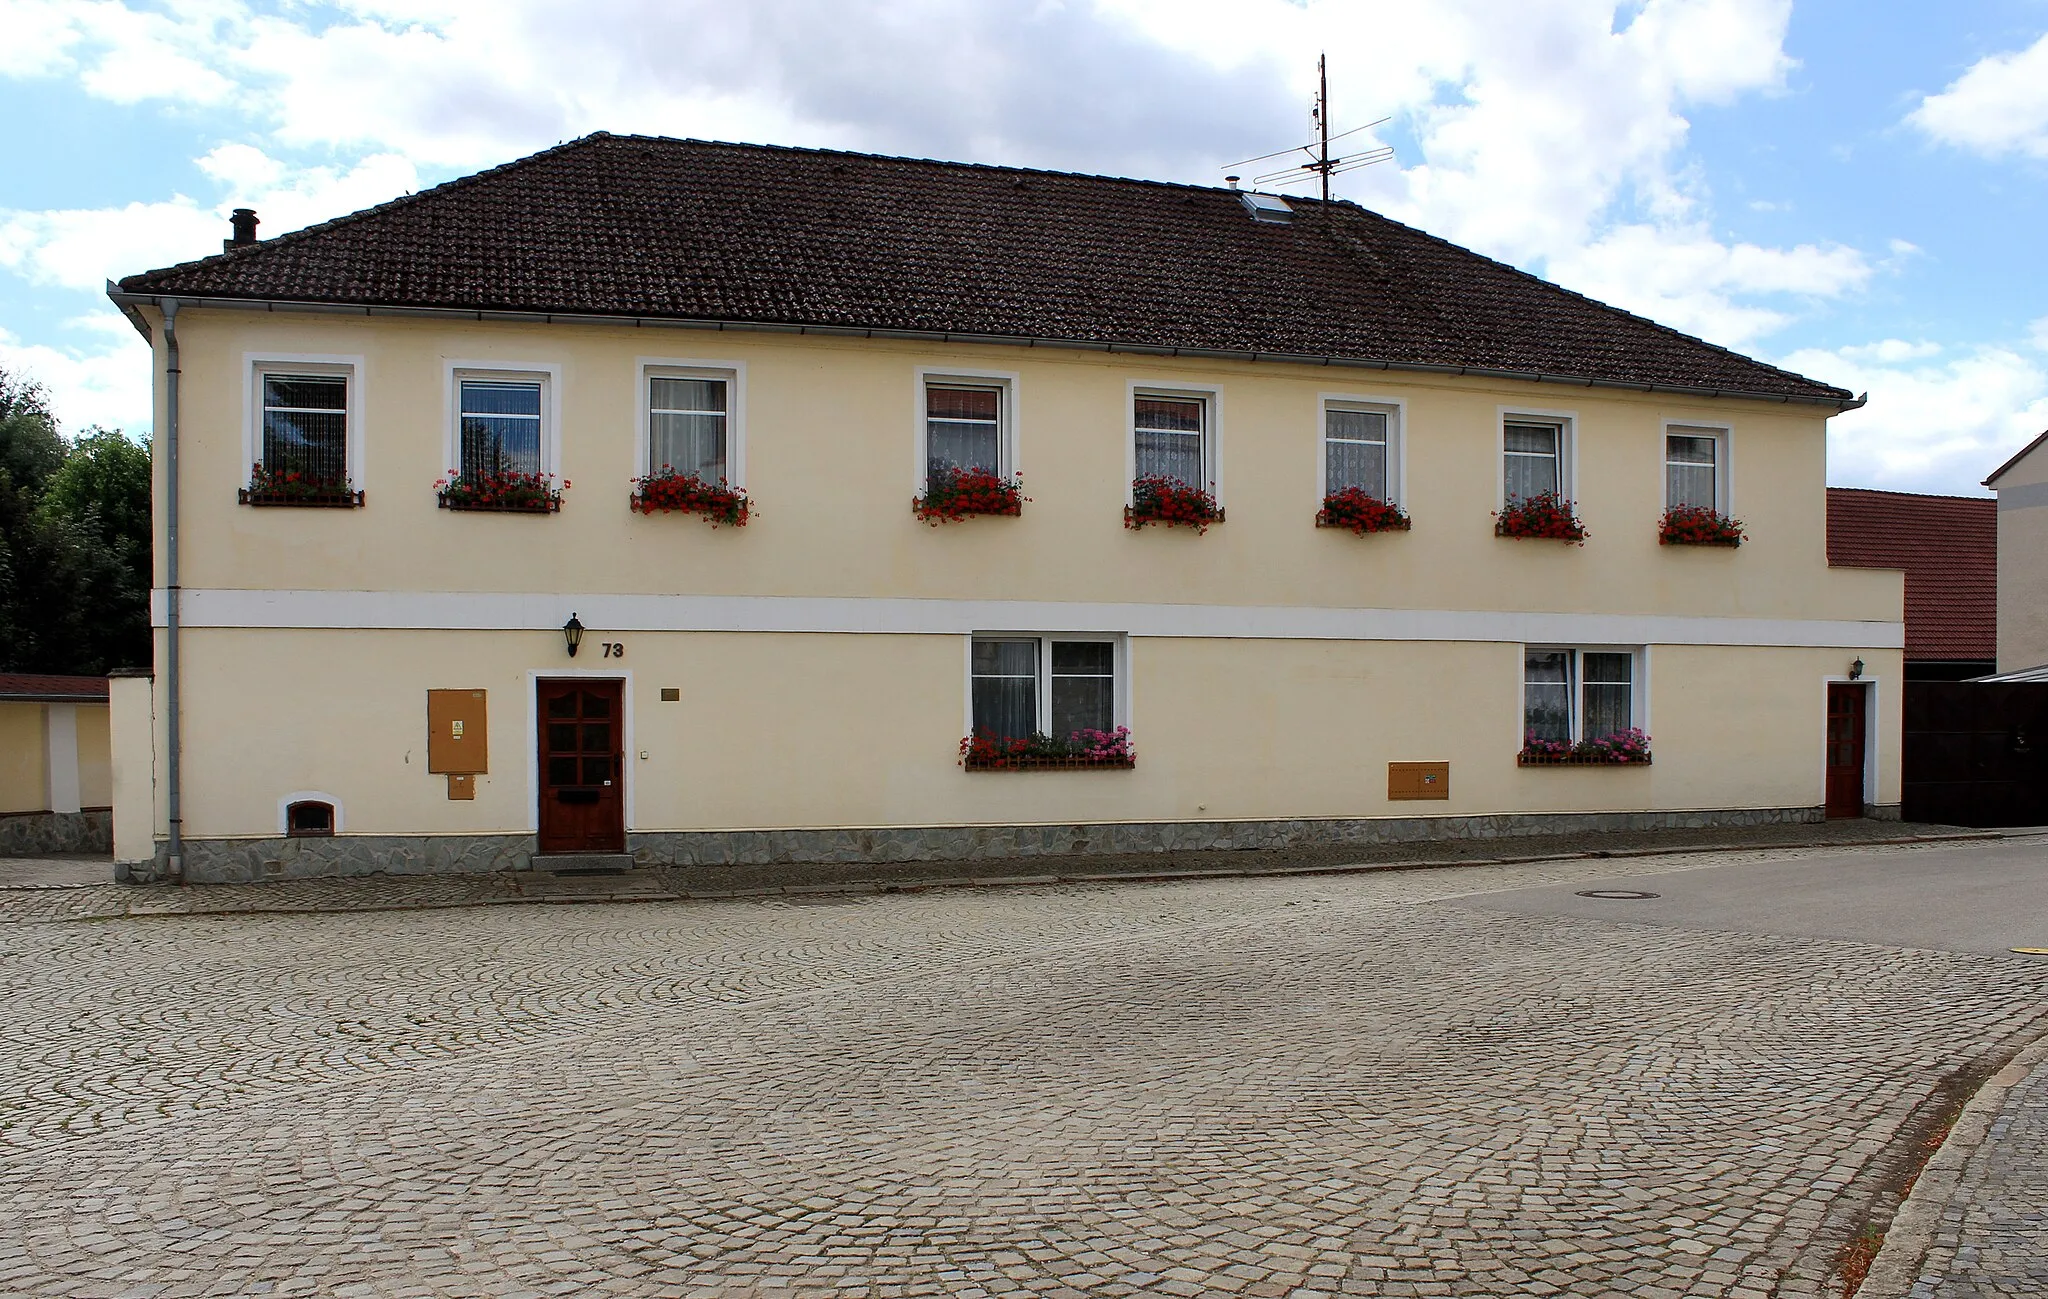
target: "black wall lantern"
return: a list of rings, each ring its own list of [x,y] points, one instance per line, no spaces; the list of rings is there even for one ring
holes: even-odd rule
[[[585,628],[573,611],[571,617],[562,627],[568,654],[572,658],[576,656],[584,633]]]
[[[1849,677],[1851,681],[1859,680],[1862,676],[1866,665],[1859,657],[1853,661],[1849,668]]]

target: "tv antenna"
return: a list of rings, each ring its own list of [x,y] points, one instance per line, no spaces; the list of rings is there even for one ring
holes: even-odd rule
[[[1245,160],[1232,166],[1240,167],[1302,153],[1308,154],[1308,162],[1291,164],[1278,170],[1252,178],[1254,185],[1272,184],[1282,186],[1308,180],[1312,176],[1319,178],[1323,201],[1330,200],[1330,176],[1390,160],[1396,155],[1390,146],[1377,146],[1349,156],[1333,157],[1330,152],[1331,143],[1384,124],[1391,118],[1383,118],[1332,136],[1330,130],[1326,56],[1318,55],[1318,91],[1312,114],[1318,138],[1308,144]]]

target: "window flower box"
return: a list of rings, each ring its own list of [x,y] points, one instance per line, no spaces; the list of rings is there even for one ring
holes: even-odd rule
[[[1718,546],[1732,549],[1740,546],[1746,538],[1740,521],[1703,506],[1675,506],[1666,510],[1659,523],[1659,542],[1664,545]]]
[[[1118,727],[1111,731],[1077,730],[1063,740],[1039,733],[1026,737],[1006,737],[980,730],[962,739],[959,746],[960,764],[968,771],[1132,769],[1136,763],[1128,728]]]
[[[458,472],[439,480],[435,485],[440,508],[461,511],[530,513],[553,513],[560,511],[563,491],[572,485],[565,479],[558,487],[550,475],[516,472],[468,475]]]
[[[1361,537],[1369,533],[1411,530],[1411,518],[1396,504],[1382,499],[1359,487],[1348,487],[1327,494],[1316,516],[1316,527],[1346,529]]]
[[[251,466],[250,484],[238,491],[238,503],[253,506],[356,508],[364,504],[364,493],[351,487],[347,481],[292,471],[273,471],[260,464]]]
[[[1132,486],[1132,504],[1124,508],[1124,526],[1137,531],[1153,523],[1193,527],[1199,536],[1210,524],[1224,521],[1224,513],[1212,493],[1166,475],[1145,475],[1136,479]]]
[[[1517,756],[1518,766],[1589,766],[1650,765],[1652,761],[1650,737],[1639,729],[1626,728],[1607,735],[1581,741],[1575,745],[1562,741],[1541,739],[1532,733],[1526,734],[1524,746]]]
[[[929,474],[926,492],[912,498],[911,509],[917,518],[935,527],[944,522],[959,522],[972,515],[1020,516],[1022,504],[1030,498],[1022,496],[1020,477],[1005,477],[981,468],[958,469],[936,465]]]
[[[751,515],[752,502],[743,489],[731,487],[722,478],[714,484],[693,473],[677,473],[665,464],[659,470],[635,479],[629,507],[636,513],[674,512],[697,513],[713,526],[726,525],[743,528]]]
[[[1510,502],[1495,514],[1497,536],[1513,538],[1553,540],[1582,545],[1590,534],[1575,513],[1575,503],[1554,492],[1545,492]]]

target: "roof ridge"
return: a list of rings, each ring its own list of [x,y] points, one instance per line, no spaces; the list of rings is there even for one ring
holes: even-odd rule
[[[286,247],[322,233],[373,217],[411,206],[428,197],[460,189],[470,184],[526,166],[547,157],[599,139],[617,138],[607,131],[596,131],[474,173],[470,173],[360,209],[254,243],[226,248],[221,252],[184,262],[136,273],[118,281],[125,289],[131,281],[143,281],[167,274],[219,263],[280,247]]]
[[[1987,505],[1995,504],[1996,496],[1965,496],[1956,494],[1911,492],[1890,489],[1829,485],[1825,489],[1830,493],[1847,493],[1852,492],[1869,495],[1904,497],[1920,500],[1932,500],[1953,501]]]
[[[914,164],[956,170],[971,170],[1007,174],[1107,182],[1173,190],[1229,195],[1256,192],[1230,186],[1206,186],[1187,182],[1007,164],[953,160],[923,156],[889,154],[831,148],[639,134],[595,133],[582,139],[607,138],[618,141],[645,141],[732,150],[748,150]],[[1320,205],[1325,201],[1314,196],[1279,194],[1287,200]]]

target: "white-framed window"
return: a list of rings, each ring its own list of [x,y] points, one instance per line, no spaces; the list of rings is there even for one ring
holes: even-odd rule
[[[980,469],[1008,479],[1017,473],[1017,376],[1010,374],[922,368],[917,371],[918,483],[921,490],[935,473]]]
[[[1359,488],[1378,499],[1399,504],[1401,497],[1401,447],[1403,406],[1397,402],[1327,395],[1322,398],[1321,496],[1349,488]]]
[[[362,359],[355,356],[250,354],[246,359],[247,418],[244,436],[244,470],[253,465],[270,475],[299,474],[302,480],[338,488],[362,487],[361,375]]]
[[[447,371],[451,420],[446,454],[448,470],[467,476],[515,473],[549,476],[559,473],[560,366],[464,362],[452,362]]]
[[[1670,423],[1665,425],[1664,479],[1666,508],[1689,507],[1705,508],[1721,514],[1729,514],[1729,430],[1724,426]]]
[[[640,476],[667,470],[677,474],[693,474],[707,482],[744,486],[744,367],[738,362],[707,362],[640,358],[636,467]]]
[[[1502,412],[1502,503],[1508,505],[1549,493],[1570,500],[1574,495],[1573,480],[1574,420],[1570,415],[1530,412]]]
[[[1007,739],[1024,738],[1036,732],[1062,740],[1081,730],[1110,731],[1125,723],[1124,656],[1122,638],[1108,634],[989,634],[973,635],[969,649],[969,731]]]
[[[1526,738],[1567,743],[1599,738],[1640,725],[1640,654],[1632,648],[1526,646],[1524,652],[1523,689],[1523,731]]]
[[[1132,479],[1159,475],[1221,496],[1219,438],[1221,394],[1214,388],[1175,388],[1132,385],[1130,412],[1130,447]]]

